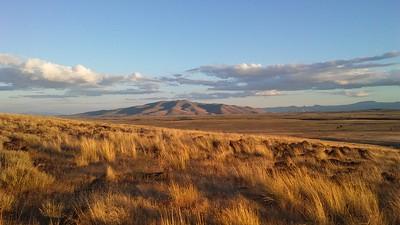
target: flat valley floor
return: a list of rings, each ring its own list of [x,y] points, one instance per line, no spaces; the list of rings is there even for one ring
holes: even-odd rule
[[[317,113],[269,113],[261,115],[213,116],[182,116],[160,117],[141,116],[123,117],[95,118],[99,120],[115,123],[125,124],[146,125],[161,127],[172,128],[221,132],[238,133],[280,135],[345,142],[355,143],[372,144],[400,148],[400,111],[370,111],[366,112]]]

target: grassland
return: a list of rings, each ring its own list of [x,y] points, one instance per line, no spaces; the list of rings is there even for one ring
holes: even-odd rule
[[[147,125],[160,127],[209,131],[220,132],[256,134],[281,135],[286,135],[305,138],[340,141],[347,142],[372,144],[400,148],[400,111],[366,111],[364,112],[348,112],[326,113],[270,113],[258,115],[231,115],[209,116],[181,116],[159,117],[138,116],[124,117],[104,117],[90,118],[97,120],[108,122],[124,124]]]
[[[0,224],[148,224],[173,225],[194,224],[249,225],[268,224],[272,225],[289,224],[371,224],[375,225],[400,224],[400,154],[398,150],[379,146],[323,141],[279,136],[215,133],[196,131],[62,119],[56,118],[0,114]]]

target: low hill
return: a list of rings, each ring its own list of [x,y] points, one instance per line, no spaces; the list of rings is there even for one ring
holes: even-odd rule
[[[232,105],[199,103],[185,100],[177,100],[175,101],[162,101],[136,106],[126,108],[122,108],[113,110],[104,110],[87,112],[77,115],[80,116],[122,116],[145,115],[155,116],[174,115],[216,115],[221,114],[221,115],[244,114],[253,114],[262,113],[262,110],[257,109],[249,107],[244,107]]]
[[[276,113],[283,112],[347,112],[354,111],[377,110],[400,110],[400,102],[383,102],[369,101],[360,102],[351,104],[343,105],[328,105],[300,106],[277,107],[263,108],[267,112],[278,112]]]

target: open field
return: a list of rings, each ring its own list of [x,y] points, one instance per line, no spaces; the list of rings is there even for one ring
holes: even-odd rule
[[[400,111],[372,111],[368,112],[336,113],[273,113],[261,115],[233,116],[186,116],[164,117],[148,117],[144,116],[130,117],[119,117],[97,118],[99,120],[116,123],[128,124],[147,125],[162,127],[197,130],[257,134],[287,135],[298,137],[341,141],[348,142],[373,144],[400,148]]]
[[[96,122],[92,122],[54,118],[0,114],[0,224],[144,224],[177,225],[192,224],[249,225],[268,224],[272,225],[295,224],[364,224],[379,225],[400,224],[400,151],[380,146],[353,144],[297,138],[261,135],[215,133]]]

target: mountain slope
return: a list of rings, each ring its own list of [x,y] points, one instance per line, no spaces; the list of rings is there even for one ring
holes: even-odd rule
[[[221,115],[244,114],[253,114],[262,113],[262,110],[257,109],[249,107],[244,107],[232,105],[218,104],[211,104],[191,102],[186,100],[178,100],[174,101],[162,101],[136,106],[126,108],[122,108],[113,110],[104,110],[88,112],[82,113],[77,116],[121,116],[144,115],[160,116],[171,115],[216,115],[221,114]]]
[[[385,102],[367,101],[363,101],[365,102],[360,102],[352,104],[344,105],[332,105],[324,106],[320,105],[308,106],[302,106],[298,107],[298,106],[279,107],[263,108],[267,112],[342,112],[351,111],[374,110],[385,110],[389,109],[396,110],[400,110],[400,102]]]

